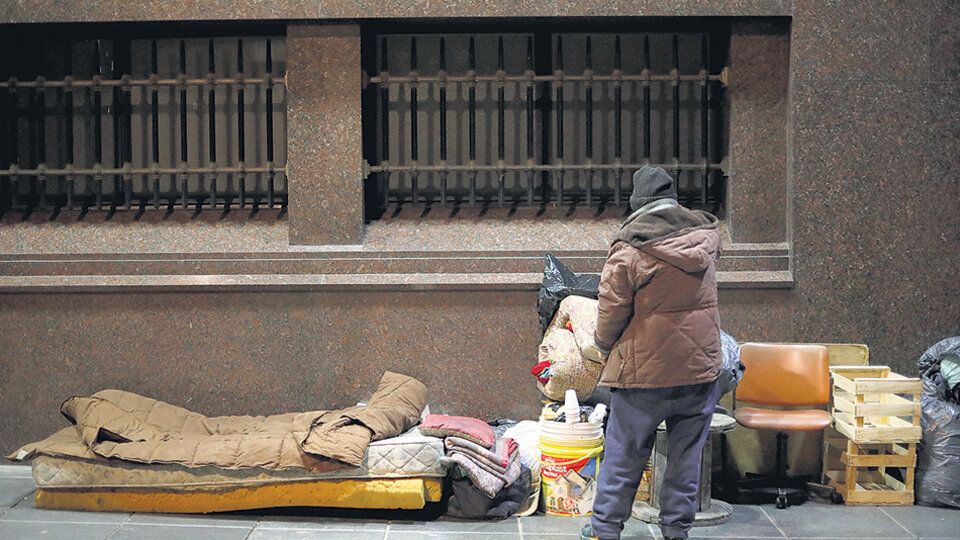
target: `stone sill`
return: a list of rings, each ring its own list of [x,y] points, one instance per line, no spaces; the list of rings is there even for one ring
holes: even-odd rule
[[[0,276],[0,293],[75,293],[79,292],[102,293],[133,292],[215,292],[374,291],[464,291],[487,290],[496,291],[539,290],[542,279],[542,273],[501,273],[431,274],[420,273],[416,274],[260,274],[228,275],[84,275],[62,276]],[[791,288],[793,284],[792,272],[787,271],[769,272],[718,272],[719,288]]]
[[[617,230],[623,210],[531,209],[393,210],[367,226],[362,244],[346,246],[292,246],[287,242],[288,222],[282,215],[262,211],[254,220],[238,211],[224,218],[206,214],[195,217],[148,212],[138,219],[123,214],[108,220],[101,215],[59,218],[36,215],[21,223],[8,218],[0,230],[0,292],[98,292],[180,290],[196,291],[289,290],[538,290],[546,253],[552,253],[576,273],[597,273],[602,268],[611,231]],[[727,240],[717,269],[721,288],[793,287],[787,243],[731,243],[722,222],[720,233]]]

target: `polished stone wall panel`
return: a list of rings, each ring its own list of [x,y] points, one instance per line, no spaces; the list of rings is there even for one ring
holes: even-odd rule
[[[355,25],[329,25],[295,24],[288,27],[287,45],[288,141],[290,245],[361,244],[363,232],[363,208],[361,126],[361,111],[360,28]]]
[[[122,0],[89,0],[75,1],[53,0],[4,0],[0,5],[0,23],[75,22],[162,21],[272,19],[289,19],[312,18],[317,16],[317,0],[186,0],[173,3],[165,2],[133,2]]]
[[[790,43],[788,25],[781,21],[773,22],[753,20],[732,23],[729,70],[730,80],[727,92],[730,111],[729,162],[726,214],[730,236],[733,242],[782,242],[786,240],[787,174],[786,168],[788,91]]]
[[[0,4],[0,22],[78,22],[103,21],[206,20],[274,19],[356,19],[365,18],[484,17],[614,16],[787,16],[791,10],[791,0],[618,0],[613,2],[569,0],[496,1],[492,0],[444,1],[439,0],[385,1],[357,0],[256,0],[244,2],[233,0],[189,0],[175,4],[151,2],[124,2],[116,0],[91,0],[73,1],[51,0],[12,0]]]
[[[930,68],[929,81],[934,82],[960,82],[960,3],[955,0],[938,0],[927,4],[927,8],[931,11],[930,49]]]
[[[729,0],[720,1],[706,0],[691,0],[680,2],[667,2],[655,0],[616,0],[612,1],[596,0],[557,0],[557,14],[561,16],[733,16],[781,16],[790,14],[792,3],[788,0]]]
[[[0,452],[9,453],[21,444],[42,438],[67,425],[57,410],[63,399],[113,387],[144,394],[208,414],[260,414],[350,406],[370,396],[385,369],[420,378],[430,390],[429,404],[434,411],[492,419],[497,417],[534,418],[538,411],[535,383],[528,369],[535,363],[539,333],[536,314],[536,291],[504,292],[450,292],[358,293],[131,294],[0,295],[0,357],[4,360],[0,385]]]
[[[858,81],[925,80],[930,60],[929,37],[931,20],[930,3],[923,0],[877,0],[867,3],[830,0],[793,0],[793,56],[791,68],[795,79],[809,80]]]
[[[917,356],[936,340],[960,333],[960,281],[956,277],[960,240],[959,102],[958,3],[952,0],[856,3],[828,0],[625,2],[551,2],[527,2],[516,16],[550,14],[596,16],[645,15],[790,16],[790,72],[787,179],[792,182],[787,218],[793,229],[794,290],[725,290],[721,292],[723,328],[741,340],[867,343],[874,363],[888,364],[901,373],[912,374]],[[536,396],[527,369],[538,340],[533,312],[534,291],[503,292],[492,289],[472,292],[169,294],[0,295],[0,352],[5,368],[0,384],[0,449],[6,451],[64,425],[55,410],[62,398],[112,385],[132,389],[209,413],[282,411],[349,404],[368,395],[383,368],[404,371],[425,378],[439,410],[483,417],[536,415]],[[0,5],[0,21],[122,20],[168,20],[177,13],[153,14],[156,5],[83,2],[19,1]],[[426,17],[455,6],[424,0],[411,3],[323,2],[315,6],[319,17]],[[316,143],[331,140],[311,122],[330,121],[318,116],[303,118],[289,151],[316,161]],[[241,18],[252,9],[278,9],[286,3],[234,5],[211,0],[203,6],[228,5],[218,18]],[[417,238],[415,225],[379,231],[383,247]],[[275,249],[277,228],[257,234],[254,242]],[[322,73],[320,58],[302,57],[305,73]],[[184,18],[206,18],[197,1],[182,8]],[[49,251],[72,251],[68,234]],[[762,191],[749,193],[758,208],[768,204]],[[505,236],[494,240],[516,250],[518,241]],[[479,13],[464,2],[459,13]],[[184,248],[206,251],[199,241]],[[234,248],[235,237],[218,241]],[[761,176],[741,163],[741,170]]]

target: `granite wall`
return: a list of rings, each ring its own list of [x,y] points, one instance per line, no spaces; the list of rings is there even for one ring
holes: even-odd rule
[[[458,237],[444,245],[425,244],[422,237],[438,222],[383,223],[358,232],[356,206],[347,207],[349,230],[338,229],[337,208],[290,205],[290,216],[266,223],[231,223],[230,228],[188,220],[132,225],[151,247],[104,266],[98,254],[118,251],[98,239],[114,222],[101,226],[5,220],[0,226],[0,451],[8,452],[65,424],[55,410],[64,397],[118,386],[209,413],[259,413],[347,405],[370,395],[382,370],[395,369],[422,378],[431,389],[433,409],[488,418],[532,416],[538,404],[528,369],[537,344],[535,259],[548,245],[521,242],[538,234],[515,221],[502,227],[513,235],[507,240],[457,220]],[[458,2],[376,3],[377,16],[737,16],[732,41],[731,88],[753,88],[732,109],[741,142],[751,136],[758,144],[733,146],[727,269],[721,300],[724,329],[741,340],[867,343],[874,364],[889,364],[902,373],[913,373],[915,359],[933,342],[960,332],[960,112],[960,3],[952,0],[871,2],[871,8],[827,0],[553,2],[514,3]],[[367,2],[275,2],[267,4],[197,0],[178,13],[155,5],[108,2],[5,2],[0,9],[0,23],[222,19],[299,19],[292,36],[306,45],[350,39],[350,28],[325,34],[312,19],[360,19],[373,13]],[[291,179],[291,193],[322,193],[329,183],[350,187],[351,175],[317,169],[331,159],[328,150],[292,155],[308,173]],[[252,231],[262,257],[292,257],[290,279],[235,259]],[[438,253],[462,250],[455,240],[475,237],[490,244],[480,263],[433,263]],[[189,261],[173,264],[147,253],[181,253],[186,260],[210,249],[191,247],[212,236],[218,241],[216,263]],[[617,218],[604,215],[557,228],[564,235],[597,234]],[[602,260],[602,242],[575,254],[582,272]],[[330,133],[309,124],[320,115],[300,117],[300,144]],[[291,65],[320,70],[343,59],[335,54],[314,63],[302,56]],[[288,250],[300,244],[340,244],[327,260],[311,261],[334,248],[319,245],[293,257]],[[320,114],[329,102],[305,99],[298,102]],[[187,276],[178,282],[157,279],[157,269]],[[336,264],[341,286],[315,276],[328,275]],[[326,217],[326,229],[318,228],[308,213]],[[290,72],[291,85],[313,83]],[[409,250],[399,264],[387,252]],[[370,248],[379,252],[377,263],[363,258]],[[771,49],[783,62],[769,62]]]

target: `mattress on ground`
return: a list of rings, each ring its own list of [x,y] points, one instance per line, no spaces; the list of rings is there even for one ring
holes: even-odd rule
[[[354,480],[410,478],[439,478],[446,474],[441,460],[444,455],[443,439],[423,435],[415,428],[399,436],[374,442],[368,445],[361,466],[325,472],[315,472],[304,469],[273,470],[260,468],[226,469],[210,466],[193,468],[171,464],[144,464],[119,460],[94,461],[63,457],[41,456],[34,458],[32,466],[33,478],[38,488],[48,490],[58,489],[149,488],[184,491],[258,486],[324,480]]]

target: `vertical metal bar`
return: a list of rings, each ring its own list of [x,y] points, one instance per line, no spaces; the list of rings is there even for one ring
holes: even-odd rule
[[[41,91],[37,89],[26,89],[25,91],[27,102],[27,119],[26,126],[28,130],[28,163],[31,168],[35,168],[39,162],[37,150],[38,145],[37,94]],[[28,190],[27,207],[28,211],[36,206],[37,194],[37,176],[28,177]],[[32,66],[39,62],[39,59],[35,58],[36,49],[31,49],[31,53],[28,57]]]
[[[274,153],[273,109],[272,56],[272,52],[271,39],[266,39],[266,73],[268,81],[266,89],[266,101],[267,115],[266,128],[268,172],[268,204],[271,208],[274,204],[275,192],[275,173],[273,169]]]
[[[132,89],[129,85],[125,85],[120,88],[120,105],[119,110],[121,150],[121,164],[128,171],[132,161],[132,128],[131,124],[132,118]],[[129,73],[131,72],[130,41],[125,39],[114,41],[114,48],[115,64],[118,65],[117,71],[121,74],[120,79],[129,81]],[[133,193],[133,176],[128,172],[123,174],[122,180],[126,210],[131,209]]]
[[[674,33],[672,41],[672,54],[673,66],[672,73],[673,79],[672,83],[673,87],[673,156],[675,165],[679,164],[680,160],[680,95],[679,72],[679,53],[678,36]],[[675,166],[674,171],[674,176],[677,187],[678,195],[681,182],[679,167]]]
[[[442,36],[440,40],[439,61],[439,76],[440,80],[439,95],[440,135],[440,159],[441,167],[445,169],[447,158],[447,103],[446,76],[445,40]],[[446,203],[447,182],[448,174],[446,170],[441,170],[440,175],[440,203],[443,207]]]
[[[416,78],[417,74],[417,61],[416,38],[411,38],[411,46],[410,77],[412,80],[410,84],[410,111],[411,119],[410,123],[411,151],[411,164],[416,167],[418,159],[418,128],[417,107],[418,103],[417,86]],[[418,173],[414,171],[410,173],[411,187],[411,203],[416,207],[418,200]]]
[[[556,135],[557,161],[558,169],[556,174],[557,180],[557,196],[556,201],[558,205],[563,205],[563,178],[564,174],[563,165],[564,154],[563,135],[563,66],[562,43],[562,36],[557,36],[557,69],[555,73],[557,78],[556,83],[556,118],[557,126]]]
[[[245,168],[245,148],[244,113],[245,105],[244,101],[243,64],[243,52],[242,39],[237,39],[237,77],[239,81],[237,88],[237,105],[238,109],[237,118],[238,144],[238,165],[242,171],[238,174],[239,190],[239,204],[240,208],[245,208],[246,196],[246,175],[243,171]]]
[[[643,47],[644,61],[643,76],[644,74],[643,87],[643,127],[644,133],[643,142],[643,153],[644,163],[647,164],[651,161],[651,100],[650,77],[650,53],[649,36],[644,36],[644,43]]]
[[[380,83],[381,113],[381,163],[388,167],[389,157],[389,85],[385,79],[388,75],[388,55],[387,42],[386,38],[381,38],[381,74],[382,82]],[[383,195],[383,208],[389,207],[389,172],[382,172],[380,178],[382,187],[381,191]]]
[[[588,167],[592,165],[594,156],[593,145],[593,100],[592,75],[592,56],[591,37],[587,35],[586,42],[586,70],[589,76],[586,82],[586,104],[585,115],[587,135],[586,140],[586,157]],[[593,171],[589,167],[586,172],[586,206],[592,206],[592,187]]]
[[[69,170],[73,168],[74,162],[74,91],[70,86],[64,88],[65,112],[65,167]],[[72,42],[68,40],[65,46],[65,79],[72,79],[73,70],[72,53]],[[74,191],[75,177],[72,175],[67,175],[66,180],[66,205],[68,209],[72,210],[74,206]]]
[[[152,139],[152,167],[156,170],[159,166],[160,157],[159,142],[159,115],[158,90],[155,85],[151,90],[151,115],[152,129],[151,133]],[[159,208],[160,188],[159,173],[153,172],[152,177],[153,205],[155,209]],[[158,77],[158,64],[157,43],[155,39],[151,43],[151,77],[154,78]]]
[[[10,104],[8,95],[4,94],[0,100],[0,137],[0,168],[7,169],[10,165],[9,140],[5,137],[9,131],[9,106]],[[6,205],[10,197],[11,177],[7,176],[0,179],[3,183],[0,186],[0,213],[9,208]],[[7,67],[8,63],[6,58],[0,65],[0,69]],[[13,74],[11,70],[7,75],[12,77]],[[6,92],[10,92],[12,88],[8,87]]]
[[[528,166],[533,166],[534,160],[534,78],[535,72],[533,46],[533,36],[528,36],[527,41],[527,70],[528,82],[526,90],[526,136],[527,162]],[[528,172],[527,183],[527,194],[528,204],[532,206],[534,203],[534,178],[535,174],[532,170]]]
[[[46,88],[40,86],[36,91],[34,97],[36,101],[35,112],[35,126],[37,137],[37,151],[35,165],[37,168],[46,167]],[[39,192],[39,200],[38,205],[41,210],[46,208],[47,204],[47,181],[45,173],[37,176],[37,188]],[[38,79],[43,79],[43,77],[38,77]]]
[[[184,82],[181,84],[179,97],[180,113],[180,156],[181,168],[185,170],[188,165],[188,148],[187,138],[188,134],[187,117],[187,88]],[[180,175],[181,205],[183,209],[188,209],[188,174],[183,171]],[[179,76],[182,80],[186,80],[186,65],[185,42],[181,39],[179,50]]]
[[[622,159],[622,82],[621,78],[622,72],[622,61],[620,35],[615,36],[615,44],[614,67],[616,77],[615,83],[615,161],[618,166],[615,172],[614,191],[614,202],[616,206],[620,206],[621,202],[621,186],[622,172],[619,167]]]
[[[19,116],[19,95],[14,85],[8,88],[9,124],[9,133],[8,137],[9,149],[8,158],[11,165],[20,165],[18,132]],[[18,181],[17,176],[13,175],[9,177],[8,183],[10,188],[10,202],[11,208],[16,209],[18,206]],[[15,82],[14,77],[11,77],[10,82]]]
[[[704,169],[703,171],[701,191],[701,201],[705,206],[707,203],[709,176],[710,172],[708,167],[709,157],[708,104],[709,82],[708,76],[709,72],[708,67],[709,63],[708,58],[708,41],[707,34],[703,34],[701,41],[701,73],[702,77],[701,84],[701,155]]]
[[[552,196],[551,191],[553,173],[546,167],[553,163],[553,158],[551,146],[552,132],[552,126],[553,94],[551,78],[555,75],[553,65],[553,34],[549,31],[541,28],[534,33],[534,57],[533,64],[536,75],[547,76],[543,83],[536,103],[540,121],[536,124],[540,134],[539,149],[539,163],[545,167],[539,172],[541,204],[545,207]]]
[[[468,95],[468,111],[469,121],[468,125],[469,151],[469,161],[470,167],[474,167],[476,163],[476,80],[475,45],[474,38],[472,35],[469,40],[468,55],[468,72],[470,77]],[[469,206],[476,206],[476,177],[477,173],[474,169],[469,172]]]
[[[113,163],[115,169],[119,169],[122,164],[123,150],[122,127],[122,118],[123,101],[121,88],[117,86],[112,86],[111,116],[113,131]],[[122,175],[118,173],[113,175],[113,188],[111,202],[111,209],[115,210],[120,204],[121,193],[125,191],[122,184]],[[111,79],[116,79],[116,69],[117,39],[112,42],[110,73]]]
[[[502,208],[504,203],[505,173],[502,169],[505,159],[505,93],[504,82],[501,78],[498,84],[498,165],[501,169],[498,175],[498,205]],[[503,41],[502,35],[498,39],[498,76],[502,77],[505,76]]]
[[[95,168],[102,167],[102,87],[93,87],[94,108],[93,113],[94,117],[95,159]],[[102,174],[96,172],[95,177],[95,203],[98,211],[102,211],[103,195],[103,185]],[[102,67],[100,55],[100,40],[95,40],[94,53],[94,60],[96,68],[97,78],[102,78]]]
[[[208,105],[207,109],[208,115],[209,163],[210,167],[215,169],[217,160],[216,143],[215,87],[212,83],[208,91]],[[212,81],[215,76],[215,64],[214,43],[211,38],[208,43],[208,75]],[[212,173],[210,180],[209,203],[211,208],[216,208],[217,202],[217,173]]]

